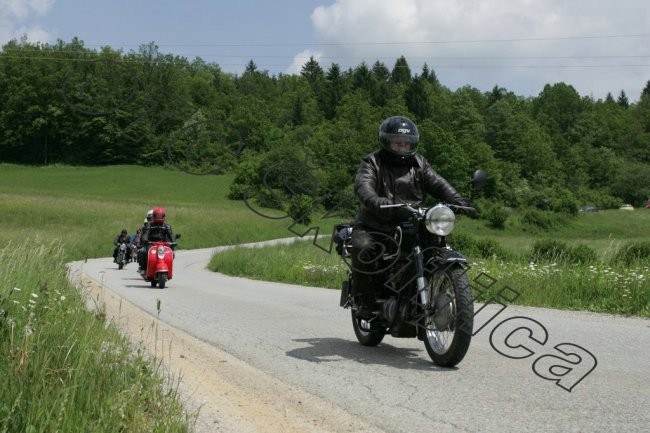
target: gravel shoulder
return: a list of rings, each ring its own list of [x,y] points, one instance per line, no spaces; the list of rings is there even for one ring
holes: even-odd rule
[[[248,433],[261,432],[269,433],[318,432],[380,432],[376,427],[372,427],[357,419],[332,403],[316,397],[280,381],[221,350],[158,320],[92,279],[79,274],[76,283],[84,290],[90,305],[105,310],[106,320],[117,327],[136,347],[140,347],[162,364],[168,386],[177,387],[182,402],[195,421],[195,431],[199,433],[218,432]]]

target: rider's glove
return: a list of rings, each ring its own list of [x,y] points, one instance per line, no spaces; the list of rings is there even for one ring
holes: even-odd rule
[[[459,213],[467,215],[474,213],[475,209],[474,211],[473,205],[470,199],[469,198],[461,197],[459,196],[452,201],[451,204],[463,207],[463,208],[460,208],[456,209]],[[464,208],[469,208],[471,209],[462,209]]]
[[[378,197],[368,202],[370,206],[371,207],[377,211],[386,210],[381,208],[382,205],[388,205],[393,204],[391,200],[387,198],[383,197]]]

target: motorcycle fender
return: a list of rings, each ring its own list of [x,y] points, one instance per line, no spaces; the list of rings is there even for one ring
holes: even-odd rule
[[[345,280],[347,281],[343,281],[340,296],[340,306],[344,308],[348,308],[350,306],[349,302],[350,282],[349,280]]]
[[[147,266],[145,276],[145,280],[149,281],[154,279],[158,264],[158,260],[155,247],[151,247],[148,251],[148,255],[146,264]]]
[[[431,258],[428,260],[427,265],[434,263],[437,264],[460,263],[467,263],[467,259],[460,253],[451,249],[436,249],[433,254]]]
[[[159,260],[156,264],[156,268],[155,272],[158,273],[164,272],[166,273],[168,272],[168,268],[167,264],[165,260]]]
[[[173,267],[173,262],[174,254],[170,249],[166,251],[164,262],[168,273],[168,279],[172,279]]]

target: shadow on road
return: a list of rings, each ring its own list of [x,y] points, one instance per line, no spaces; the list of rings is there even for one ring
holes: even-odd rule
[[[337,362],[342,358],[356,361],[362,364],[378,364],[401,369],[411,369],[446,372],[454,372],[457,368],[445,368],[434,365],[428,357],[424,358],[420,355],[425,350],[406,348],[399,348],[383,342],[375,347],[369,347],[363,346],[357,342],[338,338],[325,338],[294,339],[295,342],[308,343],[308,346],[291,350],[285,353],[291,357],[311,362]]]

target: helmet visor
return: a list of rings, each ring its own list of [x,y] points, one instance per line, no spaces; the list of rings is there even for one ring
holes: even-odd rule
[[[408,155],[414,153],[417,149],[418,139],[419,137],[411,135],[401,134],[386,134],[386,141],[388,146],[391,151],[397,154],[404,155]]]

